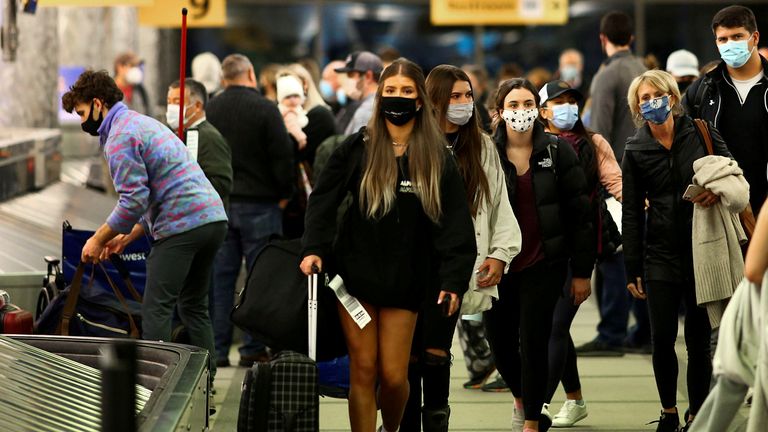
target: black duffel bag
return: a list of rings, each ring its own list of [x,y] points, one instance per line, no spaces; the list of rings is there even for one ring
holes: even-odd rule
[[[86,268],[86,264],[80,263],[77,267],[71,284],[57,295],[47,306],[35,324],[35,333],[42,334],[72,336],[119,337],[141,338],[141,316],[133,311],[140,309],[141,297],[133,286],[129,278],[125,277],[123,281],[134,297],[130,305],[119,289],[111,279],[102,264],[92,266],[88,285],[83,290],[81,287]],[[96,266],[103,272],[114,294],[113,299],[105,299],[103,295],[92,297],[86,294],[92,290]]]
[[[273,350],[292,350],[306,355],[308,351],[307,277],[301,273],[299,267],[301,256],[301,240],[273,240],[260,252],[249,271],[245,286],[230,316],[233,323]],[[346,354],[347,350],[337,311],[336,299],[332,290],[323,283],[318,286],[317,361],[333,360]]]

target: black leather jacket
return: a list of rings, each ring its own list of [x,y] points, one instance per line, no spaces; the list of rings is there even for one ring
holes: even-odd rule
[[[643,126],[628,140],[622,165],[623,175],[623,240],[627,280],[634,283],[636,277],[651,280],[679,282],[692,278],[692,228],[693,204],[681,197],[693,180],[693,161],[708,155],[706,147],[691,118],[684,116],[675,119],[674,138],[671,150],[667,150],[653,137],[647,124]],[[718,131],[710,124],[714,153],[721,156],[731,157]]]

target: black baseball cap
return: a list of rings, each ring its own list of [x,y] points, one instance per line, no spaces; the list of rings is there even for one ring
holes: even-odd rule
[[[335,72],[340,73],[357,72],[364,73],[370,70],[375,74],[381,73],[383,66],[381,59],[375,54],[368,51],[357,51],[349,55],[345,60],[345,67],[334,69]]]
[[[547,83],[539,90],[540,104],[542,105],[549,100],[556,98],[566,93],[570,93],[575,97],[577,101],[581,101],[583,97],[582,93],[578,90],[570,86],[567,82],[560,80],[556,80]]]

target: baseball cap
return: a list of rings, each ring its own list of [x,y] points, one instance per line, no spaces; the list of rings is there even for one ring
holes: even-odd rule
[[[699,63],[697,57],[689,51],[685,50],[678,50],[671,53],[667,59],[666,67],[666,71],[676,77],[694,76],[699,77]]]
[[[556,98],[565,93],[571,92],[578,102],[584,98],[580,91],[571,87],[567,82],[560,80],[547,82],[539,91],[540,101],[541,106],[550,99]]]
[[[334,69],[334,71],[338,73],[357,72],[366,72],[370,70],[376,74],[382,72],[383,66],[381,59],[376,54],[366,51],[359,51],[351,53],[345,60],[345,67]]]

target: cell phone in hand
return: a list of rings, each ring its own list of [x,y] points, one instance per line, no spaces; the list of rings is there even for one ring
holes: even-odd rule
[[[707,190],[703,187],[695,184],[690,184],[685,191],[683,195],[683,199],[691,201],[696,197]]]
[[[442,313],[444,317],[450,317],[451,297],[450,295],[443,295],[441,305],[442,309]]]

